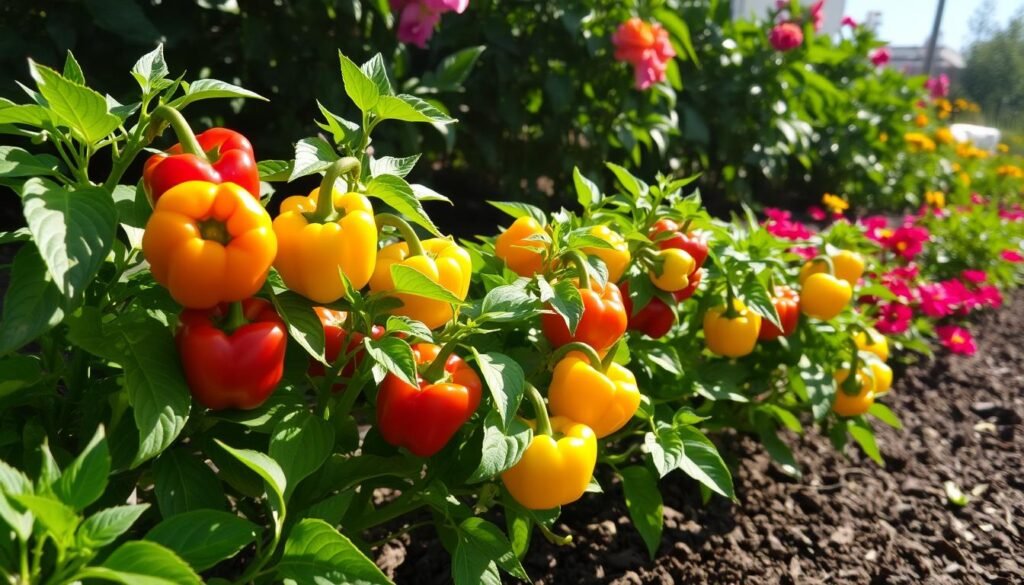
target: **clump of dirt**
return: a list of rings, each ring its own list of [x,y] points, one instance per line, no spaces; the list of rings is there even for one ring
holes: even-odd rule
[[[558,528],[573,535],[573,545],[558,548],[536,534],[523,564],[535,583],[716,583],[794,583],[991,584],[1024,582],[1024,492],[1022,419],[1024,403],[1024,294],[1017,294],[1013,302],[997,312],[983,316],[976,328],[978,352],[970,357],[943,354],[909,368],[884,400],[901,418],[905,428],[898,430],[875,424],[886,467],[881,469],[851,444],[843,455],[834,451],[828,439],[812,429],[802,437],[788,436],[805,473],[799,482],[780,473],[759,443],[749,437],[727,434],[715,437],[723,454],[735,470],[736,503],[717,497],[703,507],[695,483],[677,473],[663,480],[665,531],[654,560],[628,520],[619,484],[603,477],[604,494],[591,494],[563,511]],[[428,528],[382,547],[378,563],[399,583],[450,583],[450,559]],[[950,482],[970,498],[964,507],[950,502],[944,483]]]

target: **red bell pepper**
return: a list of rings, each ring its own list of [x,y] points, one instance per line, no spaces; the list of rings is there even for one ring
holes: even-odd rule
[[[212,128],[196,136],[197,141],[210,160],[206,161],[196,155],[183,153],[180,143],[172,147],[166,153],[153,155],[145,163],[143,173],[143,185],[147,196],[154,205],[163,193],[180,183],[198,180],[217,184],[229,182],[237,184],[258,199],[260,194],[259,174],[251,143],[242,135],[226,128]]]
[[[412,453],[421,457],[428,457],[440,451],[475,411],[481,399],[482,385],[478,374],[459,356],[452,354],[446,358],[442,380],[432,381],[418,377],[418,385],[411,385],[389,373],[381,384],[377,398],[377,422],[380,433],[389,444],[406,447]],[[421,366],[429,366],[439,355],[441,348],[435,344],[421,343],[412,346],[416,363]]]
[[[677,302],[681,302],[692,297],[703,278],[705,271],[703,268],[698,268],[689,276],[689,285],[685,288],[679,291],[672,293]]]
[[[242,301],[242,310],[246,323],[229,333],[219,328],[227,320],[229,309],[226,303],[207,309],[185,309],[179,317],[180,325],[176,338],[179,353],[191,393],[199,402],[210,409],[219,410],[228,408],[251,409],[260,406],[272,393],[282,377],[287,339],[286,326],[269,302],[261,299],[252,298]]]
[[[799,321],[800,313],[800,301],[798,293],[788,286],[775,286],[772,301],[779,316],[783,329],[781,330],[776,326],[766,319],[762,319],[758,339],[762,341],[770,341],[782,336],[788,337],[795,331]]]
[[[692,233],[684,233],[679,223],[667,218],[663,218],[654,223],[650,231],[650,236],[653,240],[663,233],[669,233],[667,237],[663,236],[656,241],[660,249],[677,248],[688,252],[694,260],[694,271],[700,269],[706,260],[709,252],[708,244],[706,240]]]
[[[675,315],[670,307],[662,300],[656,296],[651,298],[647,305],[633,313],[633,303],[629,295],[628,281],[624,281],[619,286],[628,319],[628,329],[641,332],[654,339],[659,339],[670,331],[676,320]]]
[[[342,369],[341,376],[345,378],[350,378],[365,357],[365,348],[361,347],[365,335],[361,332],[355,332],[350,336],[343,326],[346,313],[322,307],[316,307],[315,310],[323,326],[325,337],[325,356],[328,363],[332,363],[340,357],[343,345],[347,354],[351,354],[348,361]],[[326,372],[323,364],[317,360],[311,359],[308,371],[309,376],[324,376]],[[380,340],[387,332],[383,326],[373,325],[370,337],[375,340]],[[332,391],[341,392],[345,386],[343,382],[333,385]]]
[[[609,282],[603,288],[595,282],[591,288],[579,289],[584,309],[574,335],[570,332],[563,318],[553,311],[543,314],[541,319],[543,333],[556,349],[573,341],[585,342],[599,352],[605,352],[620,339],[626,330],[628,320],[621,293],[618,287]]]

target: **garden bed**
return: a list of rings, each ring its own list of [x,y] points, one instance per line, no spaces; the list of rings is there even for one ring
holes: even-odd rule
[[[1019,553],[1024,545],[1024,480],[1020,475],[1024,444],[1020,429],[1024,404],[1024,295],[1017,294],[1003,309],[983,317],[978,328],[978,352],[972,357],[944,355],[907,369],[885,401],[901,416],[905,429],[879,428],[878,437],[887,468],[879,468],[854,446],[847,446],[848,459],[834,452],[828,440],[814,429],[792,442],[805,475],[799,482],[780,473],[760,444],[747,437],[722,436],[718,446],[735,470],[736,504],[717,497],[706,507],[701,506],[695,483],[677,473],[662,482],[665,498],[665,529],[657,558],[652,562],[638,533],[629,523],[619,485],[603,477],[606,494],[588,494],[579,504],[564,508],[559,529],[573,534],[574,544],[563,548],[552,545],[536,534],[524,564],[535,583],[796,583],[839,582],[862,583],[1020,583],[1024,578]],[[448,557],[428,528],[383,548],[377,560],[398,583],[449,583],[451,574]],[[950,503],[943,483],[952,480],[971,500],[962,508]]]

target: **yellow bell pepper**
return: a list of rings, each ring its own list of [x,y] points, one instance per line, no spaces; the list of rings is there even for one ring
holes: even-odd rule
[[[343,273],[355,289],[360,289],[366,285],[374,271],[378,239],[372,206],[366,197],[355,192],[343,193],[333,188],[339,169],[331,166],[319,188],[314,190],[307,196],[292,196],[282,201],[280,213],[272,224],[279,242],[279,251],[274,265],[289,288],[315,302],[327,304],[338,300],[345,294],[345,285],[339,273]],[[333,192],[332,200],[320,201],[320,194],[325,190]]]
[[[589,234],[611,244],[612,248],[592,247],[584,247],[580,250],[587,255],[596,256],[602,260],[608,269],[608,280],[616,284],[622,277],[631,259],[628,244],[622,236],[607,226],[599,225],[592,228]]]
[[[525,216],[519,218],[495,239],[495,254],[504,261],[510,269],[521,276],[530,277],[542,271],[546,252],[549,246],[547,242],[539,240],[532,240],[527,238],[545,233],[544,227],[531,217]]]
[[[874,392],[876,397],[886,393],[891,389],[893,378],[893,371],[889,366],[880,360],[876,359],[871,359],[868,364],[874,376]]]
[[[849,304],[853,294],[851,286],[848,282],[827,273],[814,273],[803,284],[800,297],[800,303],[801,311],[805,314],[823,321],[829,320],[835,317]]]
[[[852,251],[842,250],[830,256],[835,276],[847,282],[854,287],[864,272],[865,262],[861,255]],[[799,275],[799,281],[801,285],[813,274],[826,272],[828,268],[827,263],[821,260],[811,260],[804,264]]]
[[[869,352],[875,355],[883,361],[887,361],[889,356],[889,350],[887,338],[876,330],[872,328],[868,330],[871,340],[868,340],[868,335],[861,331],[854,333],[854,340],[858,349]]]
[[[649,273],[649,277],[654,285],[661,290],[674,293],[686,289],[689,285],[689,275],[695,271],[696,265],[692,256],[684,250],[675,248],[666,248],[655,253],[660,265],[660,274],[652,269]]]
[[[734,298],[732,302],[733,312],[728,311],[726,305],[711,308],[705,314],[703,320],[703,328],[708,349],[715,354],[735,358],[747,355],[753,351],[757,341],[761,325],[762,317],[757,313],[748,309],[740,299]]]
[[[472,270],[472,263],[468,252],[449,239],[436,238],[420,241],[423,254],[411,254],[409,242],[399,242],[386,246],[378,253],[376,266],[369,282],[371,292],[386,292],[395,290],[391,267],[396,264],[407,266],[416,270],[440,285],[461,300],[467,296]],[[451,305],[443,301],[402,293],[393,293],[394,297],[402,301],[403,305],[390,312],[394,314],[405,316],[421,321],[429,328],[436,329],[448,323],[454,315]]]
[[[875,383],[872,372],[865,368],[860,368],[856,376],[856,393],[850,395],[844,388],[844,384],[849,376],[849,370],[843,369],[836,372],[834,377],[837,385],[835,398],[832,409],[836,414],[845,417],[857,416],[866,413],[873,403],[875,395]]]
[[[634,375],[621,365],[613,363],[604,371],[600,371],[600,359],[594,365],[594,358],[588,358],[572,352],[557,363],[549,389],[548,398],[551,413],[588,425],[600,439],[622,428],[634,415],[641,401],[641,397]]]
[[[157,282],[166,287],[177,302],[188,308],[206,309],[223,302],[241,301],[255,294],[263,285],[278,248],[277,239],[272,229],[270,217],[258,201],[243,188],[233,183],[216,184],[203,181],[187,181],[170,188],[160,197],[147,224],[142,242],[143,253]]]
[[[543,434],[535,434],[519,462],[502,474],[502,480],[512,497],[525,508],[536,510],[544,510],[571,503],[582,497],[592,477],[597,457],[597,442],[594,432],[587,426],[564,417],[555,416],[550,421],[552,429],[560,438]]]

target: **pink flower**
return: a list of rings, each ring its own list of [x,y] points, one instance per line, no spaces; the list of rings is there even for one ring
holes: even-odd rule
[[[815,221],[824,221],[827,216],[825,210],[820,207],[816,205],[813,205],[808,208],[808,213],[811,218]]]
[[[977,205],[983,205],[987,203],[986,199],[978,193],[972,193],[971,198],[971,203]]]
[[[890,50],[886,47],[882,47],[873,51],[870,55],[870,59],[875,66],[884,66],[890,61],[891,55]]]
[[[635,85],[638,90],[645,90],[655,83],[664,81],[669,61],[676,56],[667,32],[659,23],[648,23],[638,18],[631,18],[620,25],[612,36],[611,40],[615,48],[614,58],[619,61],[627,62],[634,66]]]
[[[1002,252],[1000,256],[1004,260],[1013,263],[1019,263],[1024,261],[1024,257],[1017,250],[1007,249]]]
[[[979,284],[984,282],[987,280],[987,276],[986,272],[982,270],[966,269],[961,272],[961,277],[968,282],[975,284]]]
[[[957,302],[948,293],[946,287],[941,284],[935,283],[921,284],[915,291],[920,300],[920,307],[922,312],[928,316],[936,319],[952,315],[955,310]]]
[[[819,0],[819,1],[810,6],[809,12],[812,19],[815,32],[819,32],[823,26],[824,18],[824,14],[823,7],[826,0]]]
[[[1003,298],[998,288],[992,285],[987,285],[977,288],[979,289],[975,292],[974,301],[980,306],[986,306],[992,308],[999,308],[1003,303]]]
[[[999,217],[1004,220],[1017,222],[1024,219],[1024,211],[1014,209],[1012,210],[1008,210],[1004,209],[999,211]]]
[[[805,247],[792,247],[789,251],[793,253],[798,254],[806,260],[810,260],[818,255],[818,249],[813,246],[809,246]]]
[[[858,24],[854,18],[848,15],[843,17],[841,22],[841,26],[845,26],[854,29],[858,28]]]
[[[765,213],[768,219],[762,223],[763,227],[770,233],[775,236],[780,238],[792,240],[803,240],[812,237],[812,232],[803,223],[792,220],[790,212],[774,208],[766,208]]]
[[[879,318],[874,327],[880,332],[886,334],[895,334],[904,333],[909,327],[913,312],[909,306],[899,303],[892,302],[881,306],[880,311]]]
[[[882,243],[889,234],[888,225],[888,221],[886,217],[879,215],[861,218],[859,222],[864,228],[866,237],[876,242]]]
[[[936,332],[942,344],[948,349],[954,353],[966,355],[973,355],[977,350],[973,337],[969,331],[961,327],[947,325],[937,327]]]
[[[932,98],[940,98],[945,97],[948,95],[950,87],[950,81],[948,76],[944,73],[934,77],[932,77],[927,80],[924,86],[926,90],[928,90]]]
[[[468,8],[469,0],[422,0],[427,7],[440,13],[450,12],[456,12],[457,14],[461,14]]]
[[[938,283],[945,289],[945,293],[949,303],[952,308],[959,308],[963,313],[967,313],[977,307],[974,294],[970,291],[962,281],[955,279],[950,279]]]
[[[884,239],[883,244],[889,249],[898,254],[905,259],[909,260],[913,258],[922,251],[924,242],[928,241],[930,234],[927,228],[904,225],[891,232],[893,233]]]
[[[469,0],[389,0],[389,4],[393,12],[400,12],[397,37],[400,42],[425,48],[427,42],[433,34],[442,14],[449,12],[463,13],[468,8]]]
[[[803,41],[803,33],[801,29],[797,24],[791,22],[787,22],[776,25],[770,32],[769,40],[774,49],[781,52],[787,52],[801,45]]]

